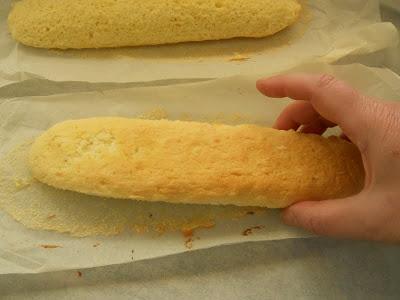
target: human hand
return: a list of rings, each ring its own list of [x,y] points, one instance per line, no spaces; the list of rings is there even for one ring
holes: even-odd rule
[[[317,234],[335,237],[395,242],[400,242],[400,103],[385,102],[362,95],[351,87],[329,75],[318,76],[314,75],[296,74],[298,75],[283,75],[257,81],[258,90],[269,97],[280,98],[288,97],[297,100],[286,107],[276,121],[274,127],[281,130],[295,129],[307,133],[323,134],[329,127],[339,126],[344,133],[343,137],[347,138],[357,146],[361,152],[366,174],[365,186],[362,192],[349,198],[319,201],[307,201],[296,203],[283,211],[283,219],[287,224],[304,228]]]

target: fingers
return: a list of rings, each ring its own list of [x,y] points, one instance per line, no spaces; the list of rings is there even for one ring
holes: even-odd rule
[[[320,117],[318,113],[314,109],[310,103],[306,101],[298,101],[300,102],[295,102],[286,107],[282,112],[275,122],[274,128],[282,130],[287,130],[291,129],[296,130],[303,124],[308,124],[314,121]]]
[[[385,240],[389,241],[393,239],[390,232],[386,231],[384,225],[388,218],[386,214],[387,208],[383,207],[379,207],[381,201],[367,201],[362,194],[351,198],[334,200],[299,202],[284,210],[282,217],[285,223],[292,226],[301,227],[318,235],[342,238],[362,239],[371,240]]]
[[[304,100],[309,101],[319,115],[333,123],[338,124],[347,135],[352,139],[357,139],[360,134],[359,128],[366,126],[363,116],[364,108],[368,100],[343,82],[336,79],[329,75],[311,75],[297,74],[295,75],[283,75],[261,80],[257,82],[257,88],[265,95],[278,98],[287,97],[297,100]]]
[[[317,113],[313,107],[310,102],[304,101],[298,101],[291,104],[285,108],[277,119],[273,127],[280,130],[287,130],[291,129],[296,130],[301,126],[304,125],[300,132],[319,134],[322,134],[327,128],[336,126],[335,124],[324,119]]]
[[[310,90],[310,82],[317,80],[314,75],[292,74],[294,75],[280,75],[264,79],[257,81],[256,85],[258,90],[265,95],[269,97],[278,98],[283,98],[288,97],[295,100],[310,100],[312,93]],[[307,82],[308,86],[304,86],[304,82]]]
[[[349,142],[350,142],[350,139],[343,133],[341,133],[340,138],[341,138]]]
[[[331,124],[330,122],[321,118],[319,119],[318,119],[309,124],[304,124],[302,128],[301,127],[300,132],[309,134],[313,134],[322,135],[328,128],[336,126],[335,124]]]

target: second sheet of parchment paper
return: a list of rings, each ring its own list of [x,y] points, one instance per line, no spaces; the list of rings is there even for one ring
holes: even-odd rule
[[[6,21],[11,5],[11,0],[0,0],[0,7],[4,8],[0,13],[0,75],[6,79],[18,81],[29,78],[43,78],[56,81],[119,82],[142,82],[173,79],[219,78],[229,76],[249,74],[256,72],[277,72],[311,61],[334,62],[349,55],[359,55],[372,53],[395,45],[398,38],[396,29],[391,23],[382,23],[380,20],[378,0],[355,1],[333,0],[300,0],[303,6],[301,17],[295,25],[271,37],[259,39],[236,39],[230,40],[147,47],[98,50],[58,51],[26,47],[15,42],[8,32]]]

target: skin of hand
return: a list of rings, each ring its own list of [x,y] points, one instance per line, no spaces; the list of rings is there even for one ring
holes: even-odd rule
[[[266,96],[274,98],[283,98],[287,97],[296,100],[286,107],[277,119],[274,128],[282,130],[294,129],[307,133],[323,134],[329,127],[339,126],[343,133],[343,137],[348,139],[358,147],[362,156],[366,176],[364,189],[359,194],[343,199],[328,199],[321,201],[306,201],[297,203],[285,209],[282,215],[284,222],[290,225],[301,227],[316,234],[340,238],[347,238],[400,243],[400,103],[392,102],[386,102],[363,95],[343,82],[330,75],[317,75],[295,74],[277,76],[257,81],[257,89]]]

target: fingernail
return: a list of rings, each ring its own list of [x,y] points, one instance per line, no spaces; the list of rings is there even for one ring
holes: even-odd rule
[[[260,90],[264,88],[263,85],[263,79],[259,79],[258,81],[257,79],[256,86],[259,91]]]

